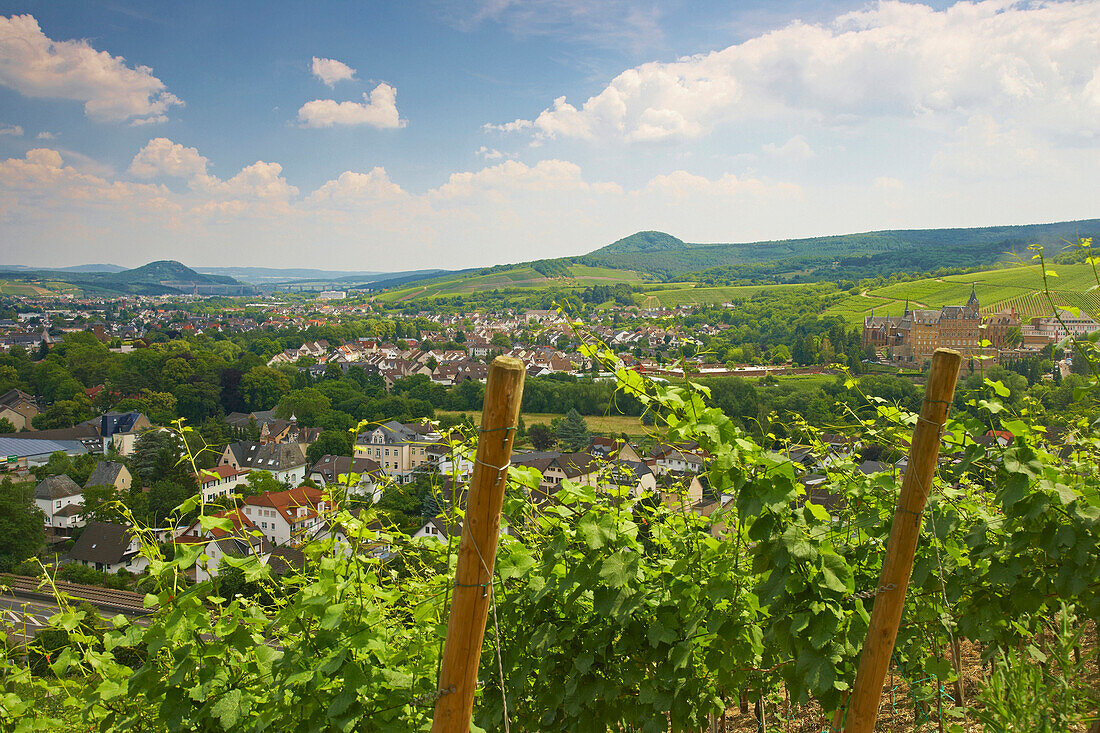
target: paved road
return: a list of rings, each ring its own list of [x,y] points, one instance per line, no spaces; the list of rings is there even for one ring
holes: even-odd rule
[[[5,595],[0,597],[0,627],[11,636],[13,641],[19,642],[25,637],[32,637],[41,629],[48,626],[48,619],[59,611],[56,604],[45,601],[23,599]]]

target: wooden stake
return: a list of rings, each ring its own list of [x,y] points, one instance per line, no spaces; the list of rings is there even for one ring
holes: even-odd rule
[[[960,352],[938,348],[934,354],[919,420],[914,430],[910,456],[893,520],[870,622],[844,726],[844,733],[871,733],[875,727],[884,681],[896,640],[920,530],[920,518],[926,504],[938,458],[941,439],[940,433],[952,400],[961,362]]]
[[[524,364],[516,358],[499,356],[490,365],[484,402],[480,433],[457,557],[456,574],[449,617],[432,728],[433,733],[465,733],[469,731],[484,633],[491,600],[491,584],[500,529],[500,517],[509,462],[519,416],[525,373]]]

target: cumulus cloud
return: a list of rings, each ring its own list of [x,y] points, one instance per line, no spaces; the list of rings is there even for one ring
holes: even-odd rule
[[[410,196],[400,186],[391,181],[384,168],[377,166],[367,173],[345,171],[336,179],[327,181],[310,195],[309,199],[312,203],[338,206],[361,205],[403,198]]]
[[[974,115],[955,131],[953,139],[942,147],[931,159],[930,167],[933,171],[971,180],[992,177],[1004,178],[1032,175],[1040,168],[1050,169],[1056,165],[1057,155],[1048,143],[1021,129],[1002,125],[988,115]]]
[[[36,139],[43,140],[51,140],[56,138],[58,136],[54,133],[49,131],[41,131],[36,135]]]
[[[123,58],[95,49],[85,40],[54,41],[44,34],[35,18],[30,15],[20,15],[9,18],[0,17],[0,83],[28,97],[69,99],[84,102],[85,113],[94,120],[109,122],[160,122],[166,120],[170,108],[184,104],[179,98],[167,91],[164,82],[157,78],[147,66],[128,66]]]
[[[355,79],[356,70],[338,60],[326,58],[312,57],[312,72],[315,77],[331,88],[339,81]]]
[[[545,192],[570,190],[606,192],[621,190],[615,183],[589,183],[584,180],[579,166],[572,162],[554,159],[540,161],[532,167],[517,161],[509,161],[474,172],[453,173],[446,183],[431,192],[432,196],[445,199],[467,198],[486,193],[498,196],[518,192]]]
[[[896,0],[884,0],[865,9],[840,16],[830,24],[814,25],[798,22],[718,51],[665,62],[647,63],[620,73],[604,89],[578,106],[560,97],[533,119],[521,119],[488,128],[509,132],[528,131],[538,138],[568,138],[638,142],[700,137],[721,123],[792,117],[836,125],[872,118],[922,118],[982,114],[1015,119],[1041,130],[1093,138],[1100,134],[1100,0],[1031,3],[996,0],[961,2],[944,10]]]
[[[24,131],[21,126],[17,125],[0,124],[0,136],[13,136],[18,137],[23,135]]]
[[[379,128],[395,128],[404,127],[407,121],[400,119],[396,104],[396,89],[388,84],[380,83],[372,92],[364,93],[362,103],[348,101],[340,102],[330,99],[309,101],[298,110],[298,121],[303,127],[322,128],[341,126],[367,125]]]
[[[658,175],[651,179],[640,192],[654,194],[677,200],[691,199],[698,197],[719,197],[728,199],[752,197],[758,198],[765,197],[793,200],[802,197],[802,189],[794,184],[783,182],[772,185],[756,178],[742,178],[730,173],[713,180],[680,169],[669,174]]]
[[[777,145],[773,143],[768,143],[762,146],[762,151],[766,154],[783,159],[792,160],[806,160],[814,157],[817,155],[803,135],[795,135],[781,145]]]
[[[185,147],[166,138],[153,138],[143,147],[134,158],[129,168],[131,174],[141,178],[152,178],[160,175],[189,179],[205,174],[207,170],[208,160],[192,147]]]

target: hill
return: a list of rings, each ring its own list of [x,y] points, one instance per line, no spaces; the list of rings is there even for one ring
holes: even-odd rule
[[[656,231],[642,231],[621,239],[592,253],[587,256],[614,255],[647,252],[665,252],[685,249],[689,246],[679,239],[669,234]]]
[[[178,294],[221,295],[244,295],[253,292],[253,288],[228,276],[201,274],[176,261],[164,260],[149,263],[140,267],[119,272],[79,272],[22,270],[3,273],[5,286],[8,292],[15,292],[21,284],[29,293],[42,294],[49,292],[81,292],[86,295],[155,295]]]
[[[590,265],[634,270],[667,280],[691,273],[710,279],[732,281],[765,278],[783,281],[807,281],[827,279],[855,279],[899,272],[924,272],[946,267],[972,267],[995,264],[1025,255],[1028,245],[1039,243],[1050,249],[1060,249],[1067,240],[1100,234],[1100,219],[1045,224],[957,229],[889,230],[801,239],[719,244],[690,244],[658,232],[640,232],[575,260]]]
[[[750,284],[855,280],[899,273],[925,273],[947,268],[991,267],[1028,256],[1027,246],[1040,243],[1052,254],[1080,236],[1100,236],[1100,219],[1045,224],[959,229],[889,230],[799,239],[717,244],[688,243],[672,235],[655,231],[640,231],[582,256],[543,260],[478,269],[441,273],[425,279],[412,275],[390,282],[375,282],[374,288],[388,290],[384,299],[397,301],[509,288],[582,287],[599,284],[693,281],[717,287],[714,294],[703,297],[693,285],[666,292],[658,300],[672,303],[678,296],[691,303],[702,296],[707,302],[721,297],[721,288]]]

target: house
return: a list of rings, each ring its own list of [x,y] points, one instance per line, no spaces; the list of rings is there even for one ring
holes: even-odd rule
[[[372,430],[362,433],[357,437],[354,452],[355,457],[370,458],[379,463],[385,472],[403,482],[411,481],[412,472],[428,463],[427,446],[440,439],[441,435],[429,426],[417,423],[405,424],[392,420]]]
[[[323,490],[302,486],[297,488],[280,492],[268,492],[259,496],[245,498],[242,510],[246,519],[255,527],[261,531],[266,539],[276,545],[290,544],[298,546],[321,524],[325,514],[331,509],[331,503]]]
[[[200,487],[204,502],[212,502],[229,496],[237,491],[239,487],[247,482],[249,471],[237,469],[229,465],[220,465],[210,469],[204,469],[195,477]]]
[[[46,516],[45,526],[58,534],[71,535],[73,528],[84,525],[81,515],[83,508],[82,488],[68,476],[63,474],[47,477],[35,487],[35,503]]]
[[[692,509],[703,502],[704,492],[705,475],[670,472],[666,472],[656,482],[659,496],[663,504],[671,511],[679,511],[686,508]]]
[[[261,470],[270,472],[277,481],[290,485],[300,484],[305,478],[307,464],[304,445],[296,443],[269,444],[265,445],[249,441],[237,441],[226,446],[218,465],[231,467],[239,471]]]
[[[195,580],[199,582],[218,576],[220,561],[227,556],[239,558],[251,555],[257,557],[262,564],[267,564],[272,548],[270,544],[264,537],[253,532],[256,528],[244,514],[242,508],[218,513],[213,517],[230,519],[233,525],[232,532],[216,527],[203,530],[199,518],[174,539],[175,544],[188,545],[202,544],[204,548],[194,569]]]
[[[132,484],[132,475],[123,463],[108,461],[102,461],[97,464],[86,483],[85,488],[93,486],[112,486],[121,491],[129,491]]]
[[[144,414],[134,411],[125,413],[109,412],[81,424],[90,426],[95,429],[100,439],[102,451],[105,455],[110,447],[114,447],[121,455],[128,456],[132,454],[135,443],[140,434],[152,428],[152,424]]]
[[[431,537],[442,543],[446,543],[453,537],[456,541],[461,537],[462,529],[462,523],[458,520],[451,521],[446,516],[440,515],[429,519],[411,536],[415,539],[425,537]]]
[[[8,419],[17,431],[32,429],[32,420],[38,413],[37,404],[34,397],[17,389],[12,389],[0,396],[0,419]]]
[[[140,554],[141,545],[137,533],[131,528],[111,523],[92,521],[87,524],[69,554],[69,558],[74,562],[107,573],[116,573],[123,569],[135,573],[144,572],[148,565],[148,559]]]
[[[604,459],[642,462],[643,458],[631,444],[620,438],[612,438],[600,436],[592,436],[589,448],[589,452],[593,455]]]
[[[296,417],[292,415],[289,420],[274,419],[266,421],[260,424],[260,437],[259,441],[261,444],[300,443],[307,446],[316,440],[321,432],[321,428],[306,428],[298,425]]]
[[[704,462],[702,452],[698,450],[698,444],[692,442],[680,445],[669,445],[665,444],[656,446],[650,455],[655,461],[654,473],[680,472],[697,473],[703,469]]]
[[[310,537],[309,541],[319,541],[332,540],[334,547],[338,549],[346,556],[350,556],[353,546],[357,546],[359,554],[365,554],[383,561],[390,559],[395,555],[392,547],[390,534],[385,528],[380,520],[375,520],[366,525],[367,532],[359,536],[350,535],[344,526],[325,517],[317,526]],[[371,538],[364,537],[367,533],[371,534]]]
[[[339,477],[346,476],[349,472],[359,475],[358,482],[351,487],[352,491],[366,497],[370,497],[376,503],[381,497],[381,491],[378,485],[384,476],[381,466],[374,460],[367,458],[355,458],[325,454],[309,469],[308,477],[322,486],[345,483]]]
[[[275,419],[273,408],[272,410],[248,412],[248,413],[235,412],[228,414],[225,418],[225,422],[231,427],[240,430],[246,430],[252,423],[258,427],[268,421]]]

